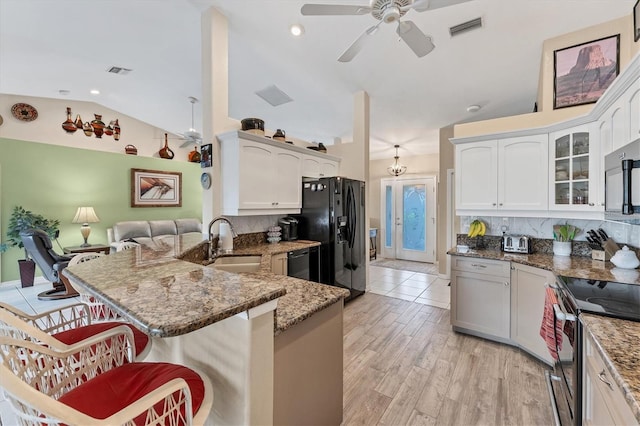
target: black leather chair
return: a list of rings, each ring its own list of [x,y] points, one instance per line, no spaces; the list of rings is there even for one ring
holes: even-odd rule
[[[38,229],[29,229],[20,233],[21,239],[26,250],[29,255],[35,262],[42,272],[45,278],[53,283],[54,288],[50,290],[38,294],[38,298],[42,300],[63,299],[78,296],[78,292],[73,288],[66,278],[62,276],[61,272],[66,267],[73,256],[63,256],[59,255],[53,250],[51,241],[46,232]]]

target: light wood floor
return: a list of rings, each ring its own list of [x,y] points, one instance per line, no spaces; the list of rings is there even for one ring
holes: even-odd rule
[[[344,318],[344,425],[552,425],[553,421],[549,397],[544,379],[545,365],[516,348],[453,332],[449,320],[449,310],[429,306],[374,294],[368,293],[346,304]]]

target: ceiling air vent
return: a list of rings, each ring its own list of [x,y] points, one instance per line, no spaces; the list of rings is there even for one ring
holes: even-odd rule
[[[122,75],[127,75],[128,73],[132,71],[132,69],[129,69],[121,67],[112,66],[107,70],[110,74],[111,73]]]
[[[482,27],[482,19],[483,18],[479,17],[474,19],[449,28],[449,32],[452,37],[471,30]]]
[[[276,86],[272,85],[264,89],[255,92],[254,93],[273,106],[277,106],[293,101],[293,99],[288,95]]]

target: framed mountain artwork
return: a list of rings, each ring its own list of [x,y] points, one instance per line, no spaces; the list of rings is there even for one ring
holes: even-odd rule
[[[619,74],[619,52],[620,34],[561,49],[554,51],[554,109],[568,107],[596,102]]]

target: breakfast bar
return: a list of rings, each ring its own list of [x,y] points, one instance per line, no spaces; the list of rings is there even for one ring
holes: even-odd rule
[[[147,360],[173,362],[196,368],[208,375],[214,385],[214,404],[208,422],[218,424],[273,424],[278,383],[274,383],[274,370],[283,368],[276,360],[276,339],[283,341],[301,330],[304,338],[314,337],[318,324],[306,330],[306,323],[324,321],[318,325],[339,338],[339,356],[341,361],[342,300],[349,291],[288,277],[274,275],[267,270],[239,274],[218,270],[203,259],[198,259],[198,253],[206,253],[207,242],[197,235],[179,235],[164,238],[145,245],[66,268],[63,273],[78,288],[104,302],[141,330],[152,336],[152,348]],[[270,253],[262,251],[264,265],[269,262]],[[261,246],[247,251],[259,254]],[[264,245],[273,251],[274,245]],[[338,424],[342,417],[341,405]]]

